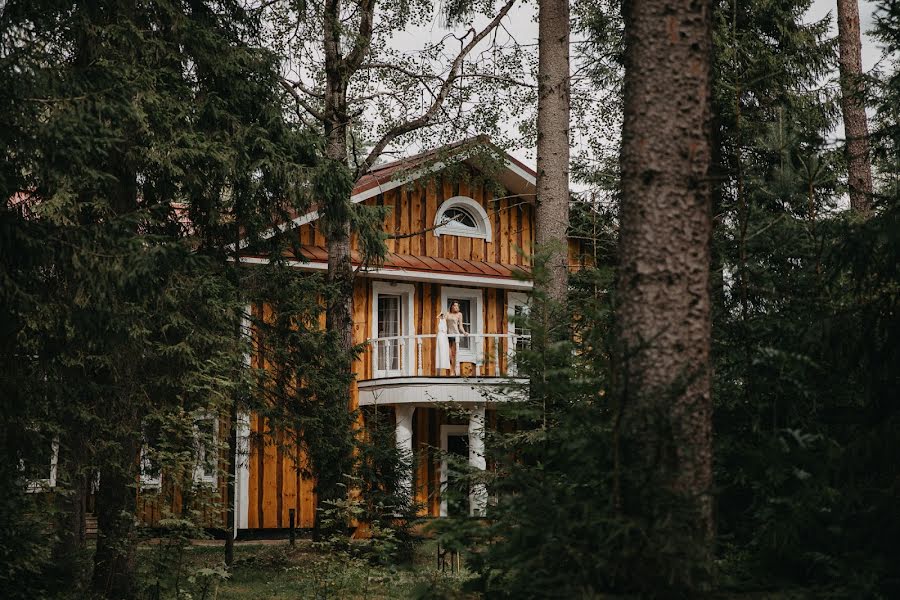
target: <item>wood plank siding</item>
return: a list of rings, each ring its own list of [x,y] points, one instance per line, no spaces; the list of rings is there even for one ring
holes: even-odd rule
[[[434,178],[422,179],[392,189],[363,201],[366,206],[386,206],[391,209],[384,219],[384,231],[391,235],[416,235],[386,241],[388,251],[399,254],[474,261],[484,261],[523,266],[530,266],[529,255],[534,242],[534,207],[529,199],[504,193],[504,197],[496,198],[491,190],[483,183],[455,183],[446,175],[438,174]],[[492,242],[480,239],[443,235],[435,236],[433,229],[438,209],[445,200],[458,195],[470,197],[483,207],[489,218],[492,230]],[[314,221],[298,228],[299,244],[307,246],[325,246],[325,239]],[[353,248],[358,249],[354,241]]]

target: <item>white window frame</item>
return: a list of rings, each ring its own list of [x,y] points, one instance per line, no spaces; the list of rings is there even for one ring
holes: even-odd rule
[[[526,314],[530,312],[529,295],[519,292],[508,292],[507,297],[507,314],[508,318],[507,325],[507,331],[510,336],[514,335],[515,329],[514,319],[516,306],[523,306]],[[516,350],[513,336],[507,339],[507,362],[509,375],[517,375],[517,367],[515,363],[515,356]]]
[[[448,517],[448,508],[446,494],[446,490],[448,482],[448,463],[447,459],[448,449],[448,438],[451,436],[459,436],[468,438],[469,432],[468,425],[461,424],[457,425],[451,424],[442,424],[440,428],[442,458],[440,476],[440,506],[439,517]]]
[[[467,335],[474,333],[480,336],[484,334],[484,314],[483,289],[442,286],[441,291],[441,311],[448,313],[449,309],[448,303],[450,298],[459,298],[471,300],[471,309],[474,313],[471,317],[471,321],[478,331],[467,331]],[[471,362],[480,366],[482,362],[482,337],[473,337],[469,349],[464,349],[457,344],[457,362]]]
[[[161,469],[154,475],[145,475],[144,468],[145,461],[149,461],[148,455],[149,451],[149,447],[146,443],[142,445],[140,457],[140,481],[142,489],[159,489],[161,486],[161,478],[162,476]]]
[[[479,239],[483,239],[488,243],[492,242],[492,230],[490,220],[485,210],[480,203],[469,197],[463,196],[454,196],[443,202],[436,212],[434,224],[434,236],[449,235]],[[475,229],[455,221],[440,225],[445,222],[444,213],[453,208],[461,209],[470,214],[476,224]]]
[[[205,474],[201,458],[198,453],[196,457],[197,462],[195,466],[193,478],[195,483],[206,484],[213,486],[217,484],[219,461],[219,423],[218,416],[211,412],[207,411],[197,411],[193,417],[194,423],[193,422],[194,441],[199,450],[201,442],[205,444],[206,440],[201,440],[199,427],[198,429],[196,422],[208,420],[212,422],[213,427],[212,448],[208,448],[204,446],[204,459],[211,450],[215,457],[215,467],[212,475]]]
[[[372,342],[372,366],[374,378],[382,378],[396,376],[412,376],[415,372],[414,358],[415,354],[415,335],[414,314],[415,288],[414,284],[403,284],[394,282],[374,281],[372,285],[371,324],[371,339],[375,340],[378,336],[378,299],[379,295],[401,296],[403,333],[401,335],[406,338],[402,352],[400,370],[378,370],[378,348],[376,343]]]
[[[33,479],[26,480],[26,493],[38,493],[48,491],[56,487],[59,451],[59,443],[58,438],[54,438],[51,444],[51,452],[48,476],[47,478]],[[25,465],[23,461],[19,467],[25,471]]]

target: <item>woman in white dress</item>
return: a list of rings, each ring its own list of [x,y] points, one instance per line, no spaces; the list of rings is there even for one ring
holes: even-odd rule
[[[445,317],[445,313],[441,312],[438,316],[438,324],[435,351],[435,365],[436,369],[441,369],[447,371],[451,368],[450,357],[450,349],[449,344],[447,322]]]
[[[457,362],[457,341],[460,336],[468,335],[463,326],[463,316],[460,310],[460,306],[458,302],[454,301],[450,303],[449,313],[445,316],[447,324],[449,347],[450,360],[454,375],[460,375],[459,366]]]

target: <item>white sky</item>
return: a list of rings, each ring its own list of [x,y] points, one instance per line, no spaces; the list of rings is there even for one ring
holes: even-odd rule
[[[504,21],[507,31],[521,44],[537,44],[536,4],[532,2],[519,2]],[[414,51],[421,47],[423,40],[434,41],[439,39],[448,31],[435,22],[430,25],[409,30],[396,34],[392,45],[397,49],[403,51]],[[863,32],[863,69],[869,71],[878,61],[882,53],[872,38],[867,35],[873,24],[874,1],[860,0],[860,10],[861,28]],[[830,12],[832,16],[832,35],[837,35],[836,24],[836,0],[815,0],[807,16],[807,22],[823,18]],[[533,152],[524,149],[513,152],[517,157],[532,166],[534,165]],[[480,19],[475,22],[475,26],[483,26],[487,19]]]

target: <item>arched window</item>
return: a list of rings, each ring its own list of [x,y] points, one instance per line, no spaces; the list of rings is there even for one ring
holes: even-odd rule
[[[434,236],[449,235],[484,239],[488,242],[492,241],[491,225],[487,214],[483,207],[477,202],[471,198],[462,196],[455,196],[445,201],[437,211],[434,224],[436,228],[434,232]]]

